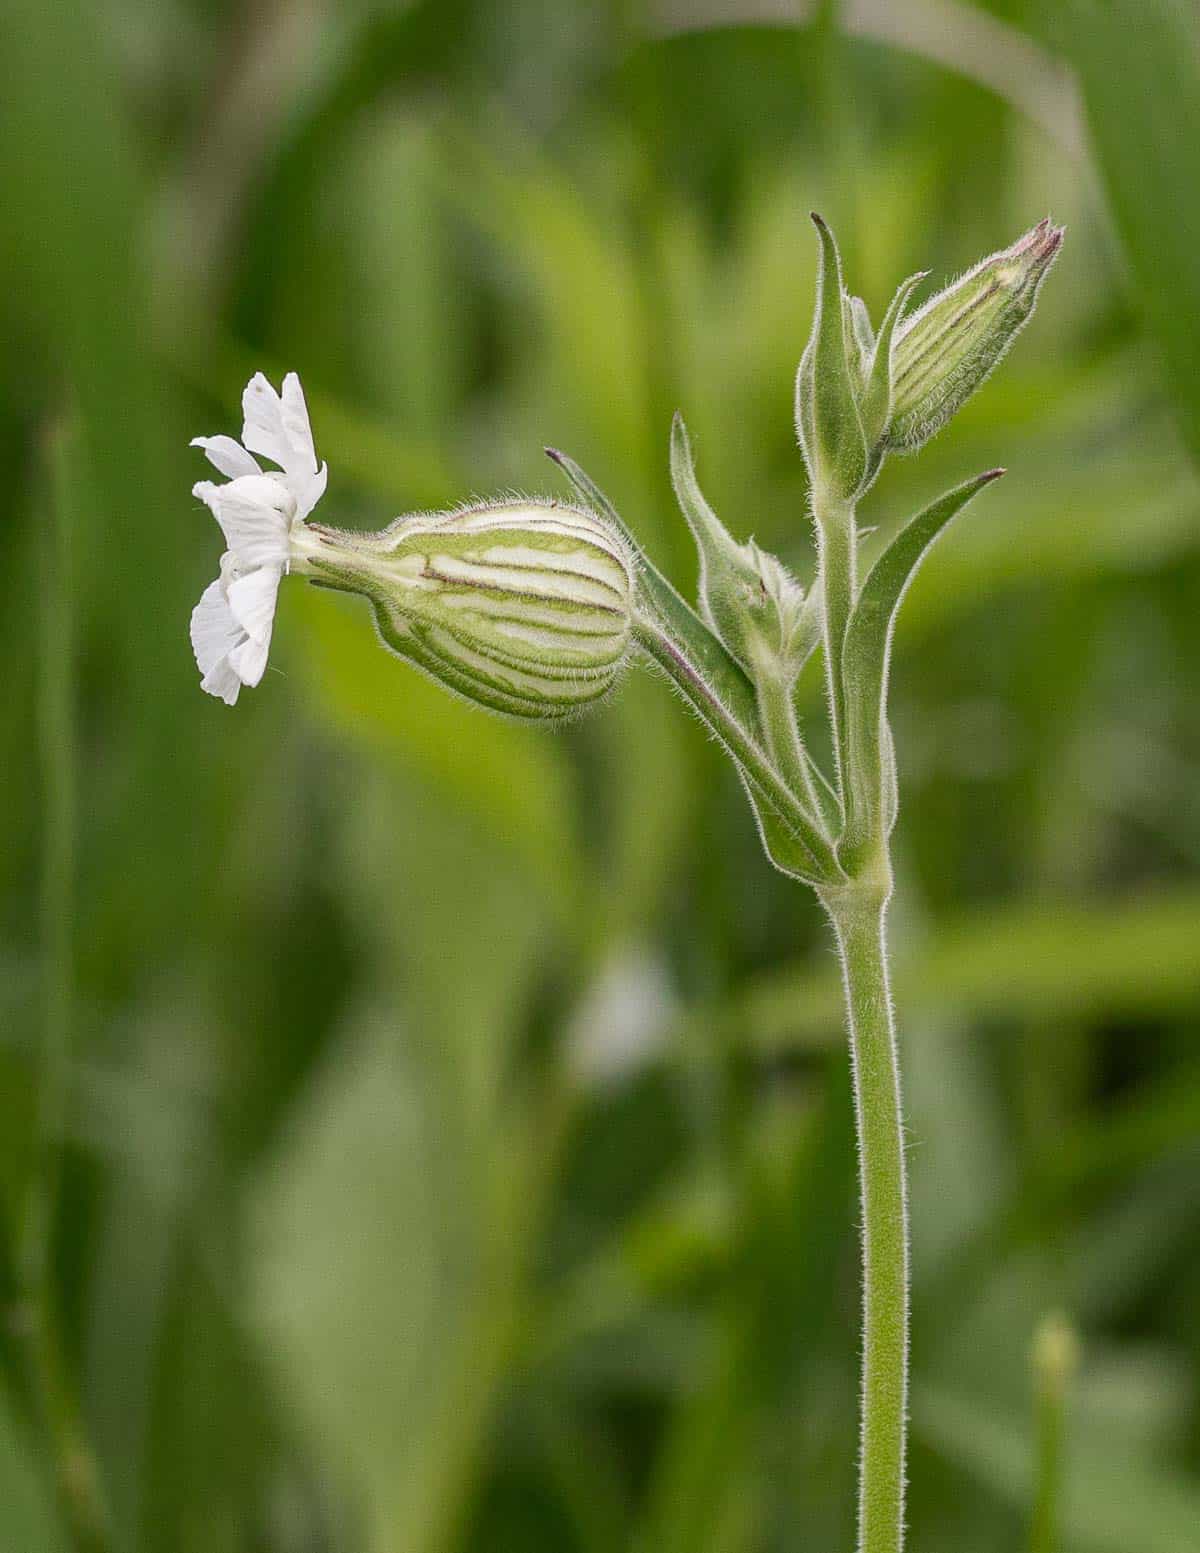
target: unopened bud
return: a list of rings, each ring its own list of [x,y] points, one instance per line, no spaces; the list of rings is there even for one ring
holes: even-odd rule
[[[843,291],[844,329],[849,367],[856,396],[860,399],[870,373],[875,351],[875,337],[866,303],[859,297]]]
[[[733,538],[705,499],[696,477],[688,432],[680,415],[675,415],[671,437],[671,472],[675,491],[697,545],[700,563],[699,600],[703,616],[730,653],[752,674],[763,669],[782,674],[788,682],[794,679],[815,644],[814,625],[819,617],[810,609],[805,610],[805,590],[782,563],[751,540],[741,544]]]
[[[893,349],[891,411],[887,432],[888,446],[908,452],[919,448],[940,430],[990,374],[1033,312],[1038,291],[1062,243],[1063,230],[1045,219],[1010,247],[986,258],[898,325]]]
[[[452,689],[488,708],[523,718],[554,719],[570,715],[606,694],[623,666],[630,647],[634,587],[632,565],[624,541],[595,514],[566,504],[524,500],[401,518],[379,533],[352,533],[307,524],[293,547],[294,568],[327,585],[366,595],[373,604],[380,633],[386,644]]]
[[[820,246],[813,327],[796,378],[796,428],[813,487],[837,500],[846,502],[856,496],[867,472],[868,454],[857,403],[865,365],[860,357],[864,343],[858,333],[866,314],[858,315],[844,292],[840,257],[833,232],[815,211],[812,215]]]

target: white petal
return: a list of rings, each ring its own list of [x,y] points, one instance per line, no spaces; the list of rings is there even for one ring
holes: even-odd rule
[[[292,458],[290,443],[284,427],[282,404],[278,393],[260,371],[254,375],[244,391],[242,400],[244,419],[242,441],[247,448],[271,459],[282,468],[286,468]]]
[[[220,698],[229,706],[236,703],[243,682],[231,666],[228,658],[224,658],[202,678],[201,688],[211,694]]]
[[[258,475],[262,473],[261,467],[251,453],[232,437],[221,435],[213,437],[201,437],[193,438],[190,445],[202,448],[211,462],[219,472],[232,479],[248,475]]]
[[[257,642],[249,637],[230,653],[228,661],[230,666],[245,685],[252,687],[257,686],[265,670],[269,649],[269,642]]]
[[[324,494],[326,488],[328,475],[327,465],[323,465],[314,473],[289,482],[296,501],[295,522],[305,521]]]
[[[281,398],[282,424],[294,454],[293,463],[311,474],[318,468],[312,433],[304,393],[297,374],[292,372],[286,375],[283,381]]]
[[[229,585],[227,592],[228,607],[234,619],[251,639],[259,643],[269,645],[282,569],[274,566],[262,566],[240,577]]]
[[[219,578],[209,585],[191,615],[190,636],[197,665],[203,675],[207,675],[239,642],[245,633],[233,615]]]
[[[192,492],[209,507],[220,524],[238,571],[246,571],[258,566],[285,565],[288,557],[288,532],[295,510],[294,498],[280,480],[269,475],[244,476],[219,487],[209,482],[198,482]]]

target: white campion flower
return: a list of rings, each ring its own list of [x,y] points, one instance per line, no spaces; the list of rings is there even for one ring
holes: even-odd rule
[[[626,539],[612,524],[588,508],[525,497],[399,517],[378,532],[342,531],[307,520],[326,489],[327,470],[318,465],[301,384],[289,373],[279,393],[258,373],[243,393],[244,425],[241,443],[228,436],[194,439],[228,483],[199,482],[192,490],[211,510],[227,539],[219,576],[205,591],[191,618],[191,639],[204,690],[233,705],[243,685],[256,686],[265,673],[280,582],[287,571],[369,600],[381,643],[458,694],[508,716],[546,720],[570,717],[608,693],[628,660],[633,640],[636,569]],[[255,453],[279,467],[264,469]]]
[[[197,482],[192,491],[212,511],[227,541],[218,578],[206,589],[191,616],[190,637],[204,690],[233,705],[243,685],[257,686],[266,668],[280,581],[293,560],[293,533],[305,522],[326,489],[327,466],[318,465],[303,391],[296,373],[287,374],[279,394],[262,373],[254,374],[243,394],[244,424],[240,443],[228,435],[192,439],[229,483]],[[279,467],[264,470],[255,453]]]

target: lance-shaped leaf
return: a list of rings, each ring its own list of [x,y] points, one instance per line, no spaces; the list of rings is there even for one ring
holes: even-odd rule
[[[844,326],[852,369],[852,377],[856,391],[860,396],[868,377],[875,350],[875,337],[868,310],[862,298],[843,292],[845,316]]]
[[[843,501],[851,498],[862,484],[867,464],[867,448],[859,415],[846,335],[846,316],[840,259],[834,237],[824,220],[814,212],[812,216],[821,245],[813,330],[800,367],[797,382],[797,426],[812,481]]]
[[[739,765],[738,772],[753,811],[761,842],[768,859],[776,869],[789,876],[818,887],[830,883],[829,875],[815,866],[811,852],[801,839],[790,830],[760,793],[745,769]]]
[[[760,601],[754,596],[761,592],[750,549],[736,542],[712,509],[698,483],[688,434],[682,417],[677,411],[672,422],[670,446],[670,469],[673,488],[696,545],[699,559],[698,596],[702,615],[734,656],[749,668],[748,644],[745,640],[749,624],[748,614]]]
[[[744,782],[759,824],[764,844],[773,862],[784,854],[789,860],[784,870],[818,885],[842,880],[833,845],[820,820],[777,771],[760,740],[757,724],[744,724],[734,717],[675,639],[659,621],[651,618],[638,621],[634,633],[639,646],[665,673],[734,762]]]
[[[878,333],[870,370],[860,404],[860,415],[869,452],[876,467],[883,451],[879,446],[890,422],[892,395],[892,345],[894,334],[912,290],[926,277],[928,271],[921,271],[911,276],[901,284],[888,307]]]
[[[760,672],[778,673],[792,684],[807,656],[808,620],[804,590],[787,568],[773,555],[760,549],[753,540],[743,544],[734,540],[706,500],[697,480],[688,432],[680,414],[674,415],[671,436],[670,464],[673,487],[697,547],[700,562],[698,593],[702,616],[754,681]]]
[[[903,595],[934,540],[974,495],[1005,472],[994,468],[947,492],[910,520],[879,558],[863,585],[847,627],[843,656],[847,725],[847,826],[838,854],[851,868],[860,850],[878,841],[890,816],[886,815],[888,775],[885,769],[885,726],[888,671],[895,620]]]
[[[643,651],[663,670],[735,762],[751,800],[769,858],[786,871],[814,883],[827,882],[838,873],[831,844],[819,821],[787,787],[771,764],[761,745],[756,692],[748,677],[717,637],[645,554],[607,496],[575,461],[559,451],[547,448],[547,455],[560,467],[582,500],[610,521],[629,540],[637,561],[640,598],[645,606],[644,618],[635,621],[635,636]]]
[[[882,815],[885,835],[890,836],[896,824],[899,803],[897,762],[894,740],[888,719],[885,715],[881,720],[881,753],[883,782],[882,801]]]
[[[734,717],[748,729],[757,729],[756,695],[750,680],[714,632],[691,607],[645,553],[609,498],[574,460],[557,449],[546,448],[547,456],[559,467],[582,500],[607,519],[624,535],[631,547],[636,561],[640,598],[700,672]]]

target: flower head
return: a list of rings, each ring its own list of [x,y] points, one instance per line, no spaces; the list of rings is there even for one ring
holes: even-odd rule
[[[221,559],[220,575],[205,591],[191,617],[191,639],[204,690],[233,705],[243,685],[256,686],[265,672],[280,580],[291,564],[293,531],[304,523],[325,491],[327,466],[318,466],[303,390],[294,372],[284,377],[281,394],[258,372],[243,393],[244,422],[241,443],[228,436],[193,438],[219,472],[229,477],[227,483],[197,482],[192,493],[207,505],[223,531],[227,548]],[[255,453],[279,467],[264,469]]]
[[[623,537],[595,513],[560,503],[521,499],[398,518],[378,533],[346,532],[306,521],[326,487],[326,468],[317,464],[303,393],[294,373],[285,377],[280,394],[258,373],[242,396],[245,418],[241,443],[227,436],[193,439],[228,482],[199,482],[193,492],[210,508],[227,540],[218,578],[206,589],[191,617],[191,639],[204,690],[233,705],[243,685],[257,686],[266,668],[280,581],[287,572],[370,599],[384,644],[473,702],[513,716],[546,719],[568,717],[608,692],[628,658],[632,637],[635,570]],[[263,468],[256,453],[279,467]]]

